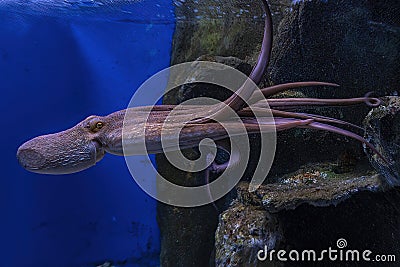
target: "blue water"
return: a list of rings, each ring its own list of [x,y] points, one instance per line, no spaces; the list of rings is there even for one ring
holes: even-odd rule
[[[26,171],[19,166],[15,156],[18,146],[29,139],[38,135],[60,131],[72,126],[90,115],[105,115],[126,107],[135,89],[150,76],[169,65],[174,22],[173,4],[166,0],[118,1],[4,1],[0,2],[0,75],[2,128],[1,135],[2,144],[1,163],[2,167],[0,193],[1,216],[0,229],[1,243],[0,256],[1,266],[69,266],[94,266],[110,261],[115,266],[157,266],[160,248],[159,233],[156,221],[156,202],[140,190],[130,175],[123,157],[108,155],[94,167],[76,174],[57,176],[34,174]]]

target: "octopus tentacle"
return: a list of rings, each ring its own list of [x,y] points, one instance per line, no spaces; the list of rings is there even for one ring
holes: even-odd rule
[[[249,75],[249,77],[239,89],[230,97],[224,101],[224,106],[217,105],[213,111],[211,111],[211,114],[206,117],[195,119],[190,121],[190,123],[204,123],[208,122],[213,119],[216,120],[226,117],[227,113],[230,108],[237,111],[244,106],[246,102],[258,88],[258,87],[254,85],[260,83],[269,63],[272,49],[273,30],[272,17],[268,4],[266,0],[261,0],[265,13],[265,23],[262,42],[261,49],[257,62]]]
[[[246,118],[242,119],[244,125],[249,132],[259,132],[266,133],[276,131],[281,131],[289,129],[308,125],[314,121],[313,119],[305,119],[285,118],[277,117],[271,118],[265,117],[267,118]]]
[[[287,108],[294,109],[302,108],[310,106],[344,106],[360,104],[364,103],[371,107],[375,107],[380,105],[381,101],[377,98],[365,96],[365,97],[354,98],[338,99],[329,99],[307,98],[294,98],[272,99],[267,99],[269,106],[273,109],[286,110]]]
[[[373,92],[368,92],[364,97],[366,98],[366,102],[365,102],[368,106],[372,107],[376,107],[380,105],[381,105],[382,101],[378,98],[371,97],[369,96],[373,94]]]
[[[335,133],[352,138],[361,142],[364,144],[369,148],[377,155],[387,164],[389,164],[388,162],[378,150],[370,143],[364,138],[361,136],[349,131],[327,124],[316,122],[312,122],[312,123],[302,126],[298,126],[302,128],[307,128],[321,130],[327,131]]]
[[[252,107],[250,108],[245,108],[239,111],[238,110],[238,115],[243,118],[247,117],[254,117],[254,112],[256,112],[257,116],[265,116],[267,117],[272,115],[275,117],[293,118],[302,119],[312,119],[318,122],[332,123],[339,124],[347,126],[352,127],[358,130],[365,130],[359,126],[346,121],[320,115],[314,114],[295,112],[291,112],[282,110],[266,108],[258,107]]]
[[[369,148],[377,155],[387,164],[389,163],[378,150],[370,143],[366,139],[359,135],[350,131],[341,128],[325,123],[319,122],[312,118],[308,119],[297,119],[292,117],[288,118],[282,117],[274,117],[273,119],[269,118],[246,118],[242,119],[246,127],[251,133],[254,127],[259,127],[260,132],[271,132],[271,126],[275,125],[277,131],[281,131],[293,128],[307,128],[327,131],[339,134],[343,136],[346,136],[361,142]]]
[[[324,116],[314,114],[302,113],[290,112],[278,110],[271,110],[271,111],[274,116],[287,117],[297,118],[306,119],[312,119],[317,122],[332,123],[339,124],[352,127],[358,130],[364,130],[363,128],[359,126],[346,121],[341,120]]]
[[[318,81],[306,81],[304,82],[294,82],[281,84],[270,86],[271,87],[262,88],[261,91],[262,92],[264,97],[268,97],[282,92],[290,89],[302,87],[317,86],[328,86],[337,87],[341,86],[335,83],[322,82]]]

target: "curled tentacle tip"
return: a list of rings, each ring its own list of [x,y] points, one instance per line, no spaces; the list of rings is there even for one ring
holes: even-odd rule
[[[371,97],[369,96],[374,92],[369,92],[364,96],[366,105],[367,105],[371,107],[376,107],[380,106],[382,102],[379,98]]]
[[[382,101],[378,98],[369,98],[366,103],[369,106],[373,107],[377,107],[381,105]]]

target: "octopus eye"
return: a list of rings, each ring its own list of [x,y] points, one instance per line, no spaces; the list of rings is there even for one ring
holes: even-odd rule
[[[97,122],[95,126],[97,130],[99,130],[103,127],[103,123],[101,122]]]
[[[87,127],[91,130],[89,131],[96,133],[94,132],[98,132],[101,129],[103,128],[104,124],[100,119],[95,117],[95,118],[90,119],[88,122]]]

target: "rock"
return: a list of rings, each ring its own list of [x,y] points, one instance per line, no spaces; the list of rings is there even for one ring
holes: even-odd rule
[[[262,36],[262,26],[261,22],[262,6],[257,2],[253,2],[246,5],[238,2],[232,2],[219,5],[212,1],[204,1],[200,2],[192,0],[187,0],[183,5],[176,8],[175,12],[178,19],[176,26],[177,30],[174,37],[174,45],[172,53],[173,64],[195,60],[195,59],[204,54],[225,56],[236,56],[244,59],[248,55],[247,51],[254,51],[256,47],[259,43],[258,39]],[[245,10],[251,10],[251,12],[242,12]],[[249,40],[244,42],[242,40]]]
[[[258,261],[257,256],[258,251],[266,246],[270,249],[275,249],[283,237],[275,216],[271,215],[264,209],[258,206],[246,205],[236,200],[229,209],[223,212],[220,216],[219,225],[216,231],[215,243],[216,247],[216,266],[255,266]]]
[[[218,220],[218,214],[212,205],[195,208],[183,208],[175,207],[158,202],[157,211],[157,219],[160,229],[161,244],[160,261],[160,265],[164,267],[187,266],[210,266],[210,261],[213,265],[214,253],[214,235]],[[182,178],[182,176],[177,176],[177,178]]]
[[[274,257],[272,263],[268,258],[264,261],[257,260],[253,257],[266,245],[269,251],[273,250],[277,251],[284,250],[288,253],[292,250],[314,250],[319,257],[321,251],[329,248],[338,249],[337,244],[339,240],[347,242],[347,249],[355,249],[360,251],[371,250],[373,254],[399,255],[400,251],[400,243],[397,237],[400,233],[399,225],[400,221],[400,210],[396,206],[400,199],[399,190],[388,187],[380,175],[373,172],[366,172],[361,169],[345,174],[336,174],[331,171],[337,165],[331,162],[318,165],[310,165],[304,166],[299,170],[282,178],[279,183],[263,185],[253,193],[248,192],[248,183],[241,183],[237,188],[237,198],[229,209],[220,215],[220,220],[216,234],[216,266],[310,266],[311,261],[291,261],[283,262]],[[327,257],[316,266],[368,266],[365,261],[331,261]],[[398,266],[392,262],[387,262],[387,266]]]
[[[387,162],[385,162],[377,155],[366,149],[366,152],[371,163],[385,178],[385,181],[391,186],[396,186],[400,185],[400,97],[394,96],[382,97],[382,105],[370,111],[364,121],[364,126],[366,127],[365,138],[374,145]]]
[[[211,84],[201,83],[188,83],[178,88],[171,93],[166,95],[163,100],[164,103],[181,103],[187,100],[199,97],[207,97],[223,101],[229,97],[232,93],[231,91],[219,86]],[[220,63],[234,68],[238,70],[247,75],[249,75],[251,71],[252,67],[250,64],[245,61],[235,57],[230,56],[230,57],[204,55],[197,58],[196,61],[204,61]],[[216,70],[201,69],[201,74],[196,73],[197,69],[194,67],[193,73],[189,73],[191,79],[196,80],[196,79],[200,80],[202,78],[210,77],[209,80],[213,79]]]
[[[393,0],[380,2],[348,0],[344,1],[332,1],[312,0],[310,1],[295,1],[280,23],[276,32],[270,66],[268,71],[270,83],[275,84],[297,81],[315,80],[332,82],[340,84],[340,88],[318,88],[300,89],[308,97],[331,98],[342,98],[363,96],[368,92],[373,91],[378,95],[388,95],[399,88],[400,52],[400,18],[396,15],[400,10],[399,1]],[[364,157],[359,143],[331,133],[309,130],[294,129],[290,131],[279,133],[276,157],[275,163],[271,171],[280,174],[297,169],[301,165],[311,161],[331,160],[337,158],[339,153],[351,153],[358,158]],[[365,104],[349,108],[316,108],[306,111],[310,113],[314,113],[345,120],[360,125],[369,108]],[[293,156],[289,164],[285,158],[289,152]],[[303,156],[304,150],[308,152],[307,157]],[[297,141],[302,138],[302,142]]]
[[[362,169],[348,173],[342,173],[338,174],[333,171],[337,165],[332,163],[321,163],[319,164],[309,164],[304,166],[299,170],[293,173],[283,176],[278,183],[267,184],[263,185],[257,190],[251,193],[248,190],[248,183],[243,183],[237,186],[238,199],[245,203],[262,207],[270,213],[275,213],[284,210],[294,209],[303,204],[307,204],[318,207],[323,207],[333,205],[335,206],[341,202],[349,198],[354,194],[363,191],[379,192],[384,191],[387,187],[382,176],[372,171],[366,171]]]
[[[365,94],[370,91],[374,91],[382,95],[386,95],[398,88],[398,71],[400,67],[400,18],[396,15],[400,10],[400,3],[396,0],[391,0],[380,3],[376,2],[350,0],[332,1],[313,0],[309,1],[296,1],[279,25],[272,53],[272,58],[269,70],[271,81],[275,84],[293,81],[314,80],[336,82],[342,86],[337,90],[326,90],[308,91],[310,96],[319,97],[353,97]]]

